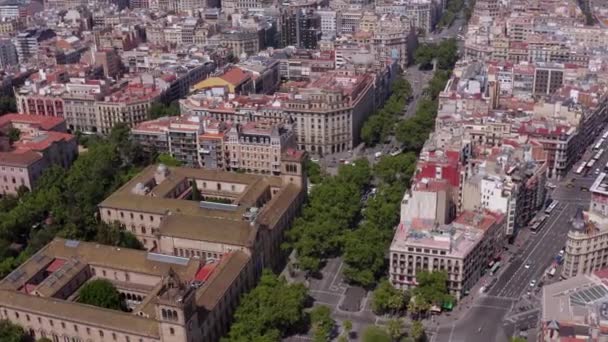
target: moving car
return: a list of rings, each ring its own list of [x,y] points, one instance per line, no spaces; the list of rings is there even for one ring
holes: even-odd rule
[[[529,269],[531,266],[531,264],[529,263],[527,263],[523,266],[527,269]]]
[[[536,283],[536,281],[534,278],[532,281],[531,279],[530,286],[531,287],[535,287]]]

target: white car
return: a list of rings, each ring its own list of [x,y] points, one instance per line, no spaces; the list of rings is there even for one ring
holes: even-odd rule
[[[527,269],[529,269],[531,266],[531,264],[529,263],[527,263],[523,266]]]
[[[534,287],[536,284],[536,280],[533,279],[530,283],[530,287]]]
[[[551,189],[555,189],[556,187],[556,185],[551,183],[547,183],[547,187]]]

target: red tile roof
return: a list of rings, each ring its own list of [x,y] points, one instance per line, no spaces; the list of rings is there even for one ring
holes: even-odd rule
[[[32,115],[12,113],[0,116],[0,128],[10,123],[26,123],[34,125],[38,125],[38,127],[44,130],[51,130],[64,122],[64,119],[60,117],[47,116],[37,115]]]
[[[0,165],[14,166],[21,167],[27,167],[32,164],[42,159],[42,154],[32,151],[25,151],[21,153],[9,152],[0,152]]]
[[[222,75],[221,74],[220,78],[231,84],[235,86],[237,86],[243,83],[252,77],[251,76],[250,74],[237,67],[233,67]]]

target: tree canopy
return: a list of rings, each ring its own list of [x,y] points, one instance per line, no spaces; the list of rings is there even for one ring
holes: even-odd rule
[[[409,310],[414,315],[428,311],[432,305],[436,305],[441,306],[445,302],[454,300],[453,296],[450,295],[448,290],[447,283],[448,276],[446,271],[436,271],[432,272],[424,271],[420,271],[416,273],[416,278],[418,285],[412,291],[413,299],[410,303]]]
[[[67,238],[106,243],[128,247],[136,246],[135,239],[129,232],[116,230],[104,231],[112,228],[99,220],[97,214],[97,205],[105,198],[137,173],[144,166],[150,163],[139,147],[128,139],[129,129],[123,125],[117,125],[108,138],[99,138],[92,142],[87,152],[81,154],[68,170],[55,166],[45,170],[32,191],[23,194],[16,203],[7,203],[7,210],[0,211],[0,247],[14,242],[24,245],[25,249],[19,255],[9,249],[0,249],[0,276],[4,276],[13,269],[32,255],[56,236]]]
[[[349,165],[343,165],[339,168],[338,175],[331,177],[327,176],[312,189],[308,202],[303,209],[302,214],[295,222],[291,230],[287,232],[288,241],[284,247],[296,249],[300,268],[311,273],[317,272],[321,267],[325,259],[331,256],[340,254],[344,246],[345,235],[356,222],[361,206],[360,198],[364,190],[368,185],[372,175],[368,160],[360,159]]]
[[[375,313],[380,315],[389,313],[392,314],[397,314],[405,310],[410,299],[410,296],[408,292],[404,292],[395,288],[386,279],[379,283],[379,284],[372,294],[372,308]]]
[[[182,166],[182,162],[178,160],[169,154],[165,153],[162,153],[157,156],[156,160],[159,164],[160,163],[164,164],[168,166],[172,166],[176,167],[178,166]]]
[[[16,113],[17,109],[16,100],[14,96],[0,96],[0,116],[9,113]]]
[[[332,333],[335,327],[335,323],[331,316],[331,311],[329,307],[322,305],[313,307],[310,313],[310,319],[312,327],[313,335],[313,340],[316,342],[323,342],[330,341]]]
[[[180,116],[180,109],[178,101],[174,101],[167,105],[162,102],[156,102],[152,103],[148,110],[149,118],[154,119],[166,116]]]
[[[412,95],[412,89],[410,83],[399,75],[393,82],[391,89],[391,95],[382,108],[368,118],[362,127],[361,132],[361,139],[370,147],[384,141],[393,133],[395,124],[400,116],[403,112]]]
[[[391,338],[389,334],[383,329],[377,326],[371,325],[364,330],[362,336],[362,342],[391,342]]]
[[[278,277],[266,269],[262,275],[258,284],[254,289],[244,296],[234,315],[234,322],[227,337],[222,340],[226,342],[273,341],[278,341],[289,331],[302,322],[305,317],[304,308],[307,297],[306,288],[301,284],[289,284],[283,279]]]
[[[24,331],[22,327],[14,324],[7,320],[0,320],[0,341],[5,342],[25,342],[27,336]]]
[[[104,308],[118,310],[125,310],[126,308],[124,303],[118,291],[111,282],[105,279],[95,279],[88,282],[84,285],[82,287],[78,293],[78,302],[81,303],[92,305]]]

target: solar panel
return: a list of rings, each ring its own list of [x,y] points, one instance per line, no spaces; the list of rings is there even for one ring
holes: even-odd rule
[[[187,258],[167,255],[155,253],[148,253],[147,255],[147,259],[153,261],[167,263],[175,264],[184,266],[188,264],[189,259]]]
[[[80,241],[76,240],[66,240],[65,245],[67,247],[75,248],[76,247],[79,245]]]
[[[45,255],[41,253],[38,253],[34,255],[32,259],[37,263],[40,263],[44,258],[45,260],[46,255]]]
[[[14,271],[7,276],[6,279],[11,282],[14,282],[20,279],[25,273],[25,272],[19,269],[18,269]]]

